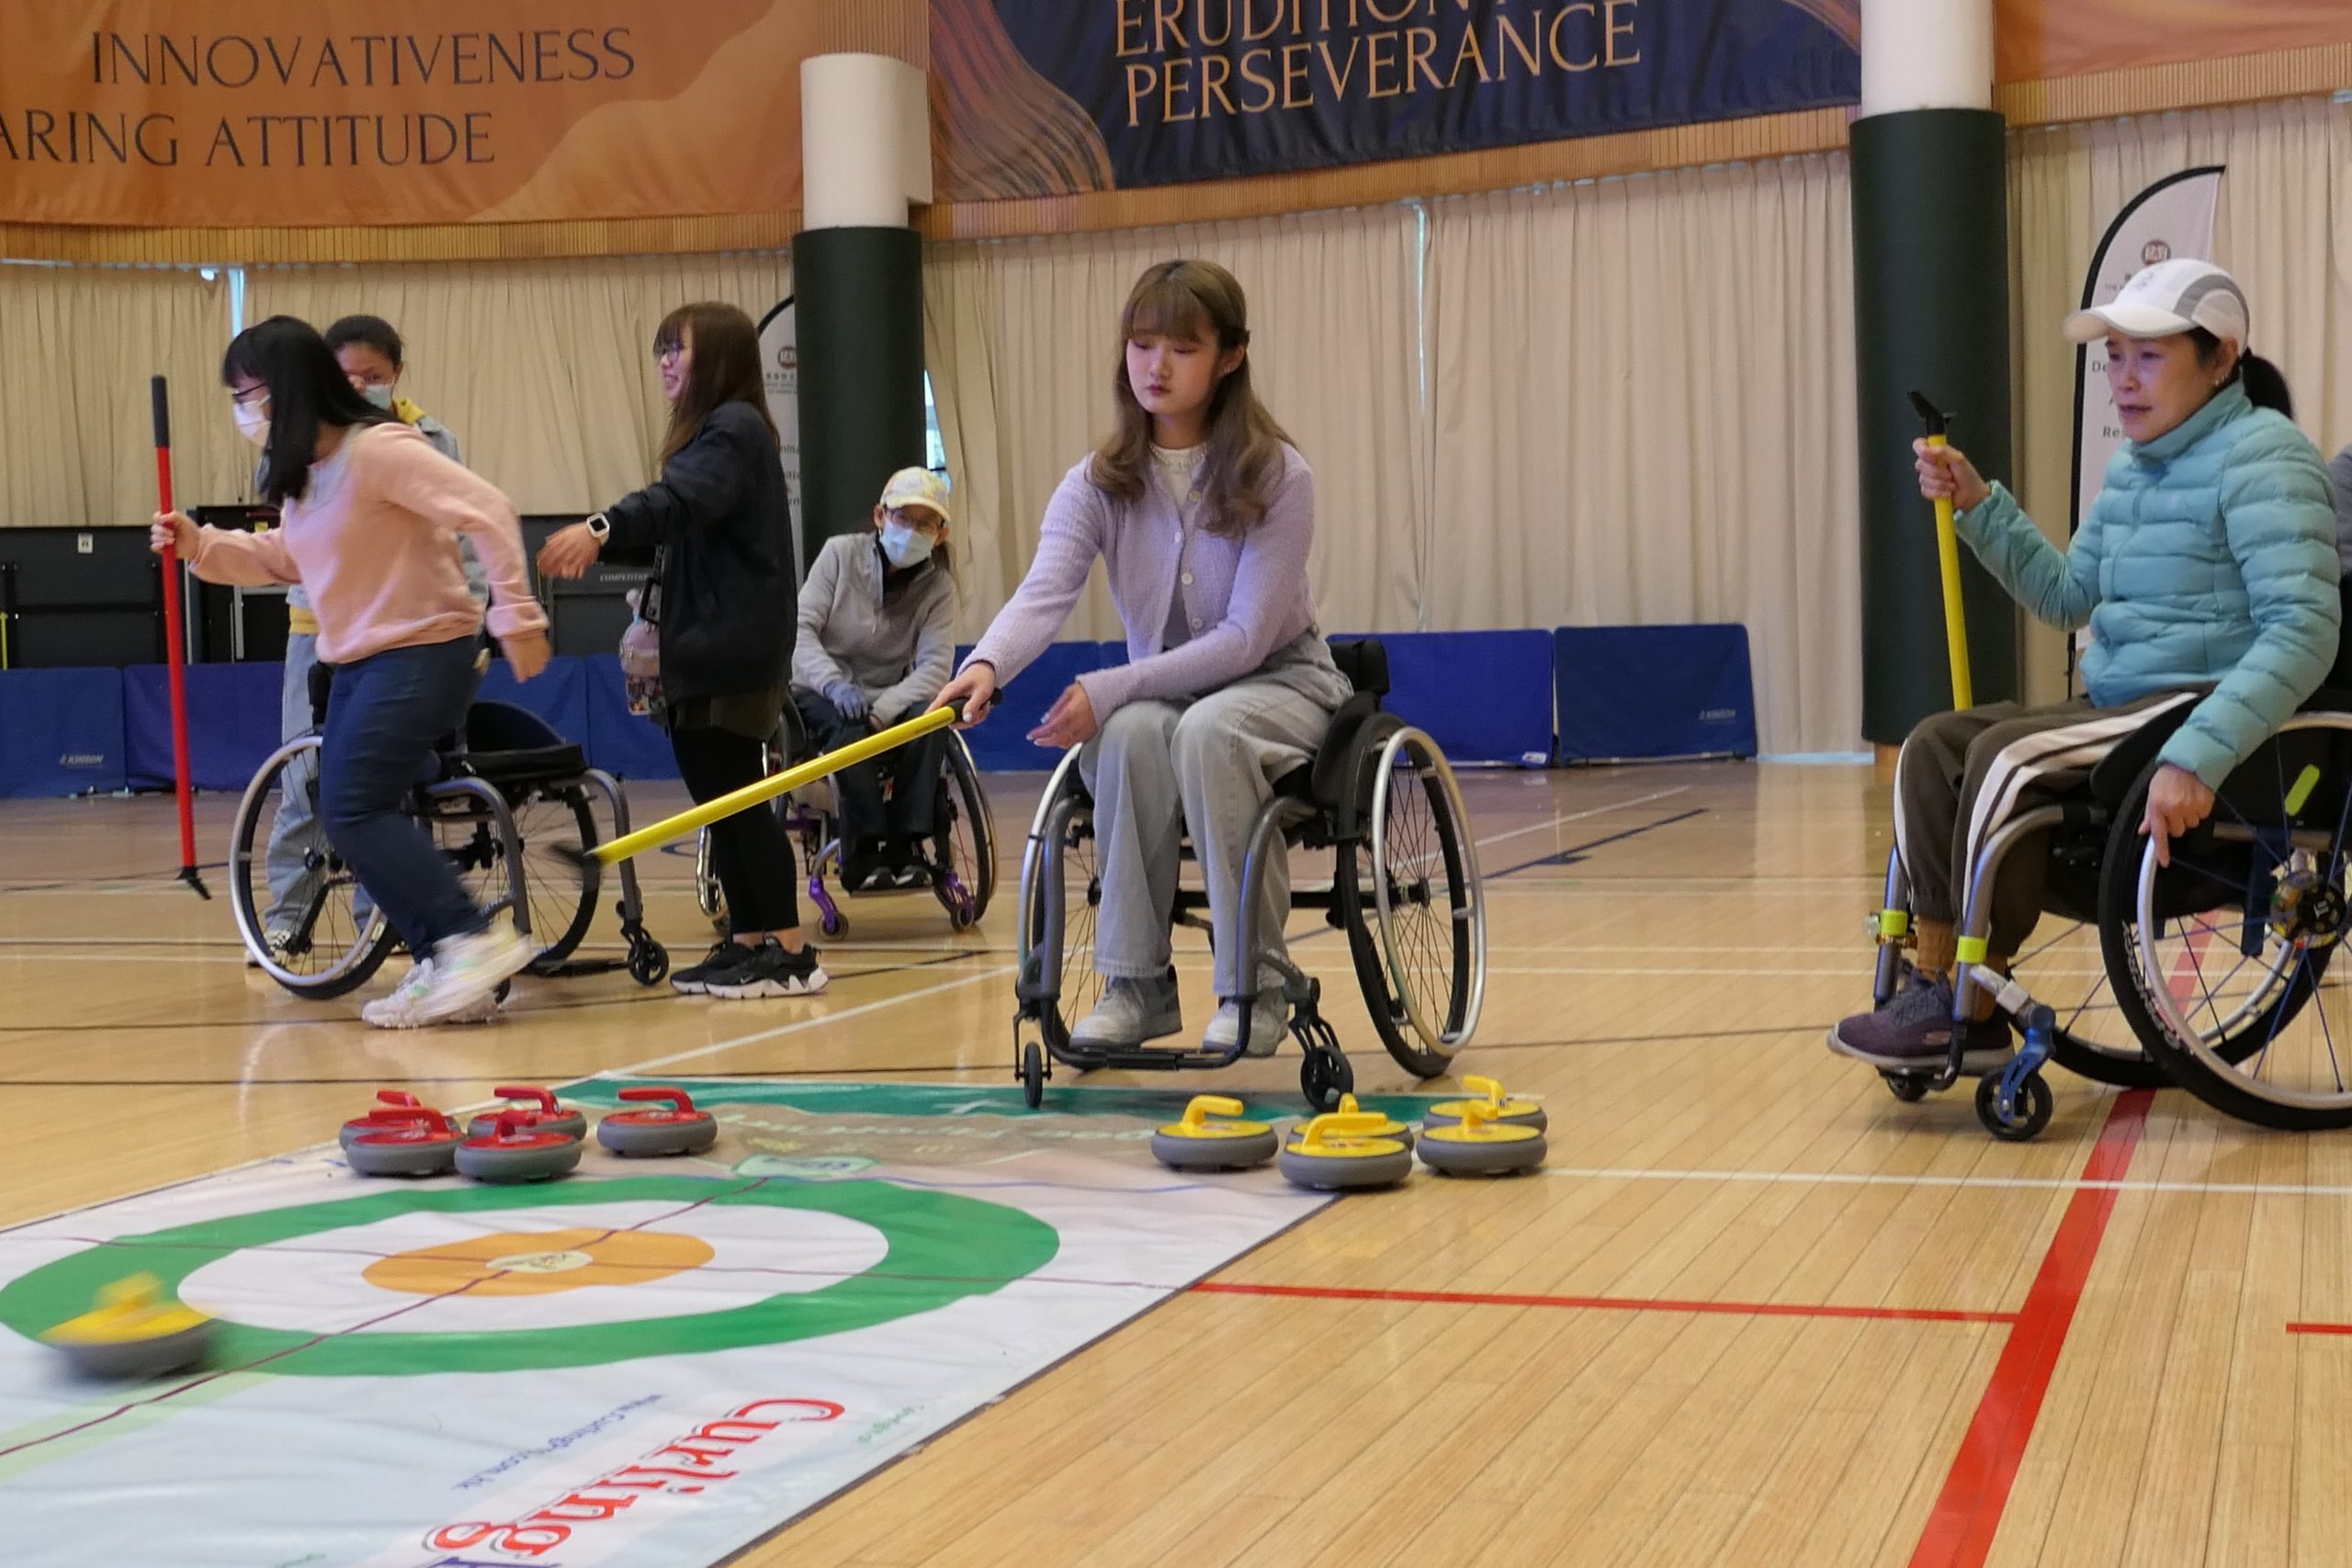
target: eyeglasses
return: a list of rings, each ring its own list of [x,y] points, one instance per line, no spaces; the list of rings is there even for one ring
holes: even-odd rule
[[[665,365],[681,357],[684,351],[683,344],[658,344],[654,350],[653,356],[656,363]]]
[[[944,521],[927,509],[913,511],[901,507],[888,508],[888,516],[926,536],[936,536],[944,526]]]

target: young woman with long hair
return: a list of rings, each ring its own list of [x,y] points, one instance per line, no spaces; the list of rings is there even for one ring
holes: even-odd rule
[[[776,431],[766,410],[756,329],[742,310],[723,303],[695,303],[671,311],[654,333],[653,351],[671,415],[656,459],[659,478],[595,515],[551,535],[537,558],[549,577],[576,578],[600,558],[650,563],[656,570],[639,611],[657,625],[663,716],[683,779],[697,804],[717,798],[763,776],[763,749],[779,729],[794,643],[792,527]],[[753,808],[723,819],[710,828],[715,868],[727,899],[731,931],[703,963],[673,974],[674,989],[729,999],[811,995],[824,990],[828,976],[800,931],[790,840],[774,812]]]
[[[1114,428],[1100,448],[1069,471],[1048,506],[1033,567],[940,699],[964,701],[972,718],[1055,637],[1100,557],[1126,633],[1128,663],[1084,674],[1062,694],[1031,738],[1045,745],[1084,748],[1080,765],[1093,796],[1102,889],[1094,966],[1108,980],[1102,1001],[1072,1032],[1076,1042],[1128,1047],[1182,1029],[1170,952],[1170,914],[1178,874],[1180,831],[1188,829],[1212,908],[1217,1010],[1203,1037],[1204,1049],[1271,1055],[1285,1029],[1276,971],[1246,963],[1238,946],[1242,865],[1250,827],[1277,778],[1313,754],[1349,689],[1317,628],[1306,570],[1315,525],[1314,476],[1253,389],[1245,295],[1234,276],[1213,262],[1184,260],[1155,265],[1136,283],[1122,313],[1112,381]],[[1278,945],[1287,895],[1286,871],[1278,859],[1261,878],[1258,930]]]

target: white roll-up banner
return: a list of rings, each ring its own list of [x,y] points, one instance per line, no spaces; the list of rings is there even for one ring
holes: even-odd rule
[[[791,506],[796,591],[807,573],[801,525],[803,503],[797,424],[797,376],[794,299],[788,296],[764,314],[759,324],[759,344],[767,409],[780,436],[786,491]]]

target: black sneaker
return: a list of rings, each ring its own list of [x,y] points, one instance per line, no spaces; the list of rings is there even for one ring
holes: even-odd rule
[[[930,871],[921,863],[910,861],[895,865],[890,872],[893,886],[901,889],[917,889],[928,886],[931,881]]]
[[[752,950],[747,945],[736,943],[729,938],[722,938],[711,949],[701,963],[690,967],[674,971],[671,976],[671,985],[675,992],[685,995],[702,995],[707,991],[709,978],[736,964],[738,954],[748,955]]]
[[[1915,980],[1878,1010],[1845,1019],[1831,1031],[1826,1043],[1831,1050],[1864,1062],[1883,1071],[1928,1071],[1940,1068],[1949,1057],[1952,1033],[1953,989],[1949,978],[1929,983]],[[1975,1074],[1997,1070],[2011,1055],[2012,1033],[2008,1020],[1997,1013],[1990,1020],[1970,1021],[1964,1027],[1962,1071]]]
[[[734,960],[729,968],[706,976],[706,993],[715,998],[734,1000],[814,996],[825,990],[830,979],[820,965],[819,950],[809,945],[797,953],[787,952],[774,937],[765,938],[757,948],[743,948],[744,956]]]

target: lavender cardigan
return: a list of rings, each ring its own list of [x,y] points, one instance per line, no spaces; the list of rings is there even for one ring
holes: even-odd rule
[[[1295,450],[1284,445],[1263,521],[1238,538],[1207,533],[1197,487],[1182,516],[1162,485],[1152,481],[1140,501],[1128,504],[1104,493],[1090,480],[1091,457],[1070,468],[1047,506],[1035,558],[1023,581],[965,663],[990,663],[1000,684],[1008,683],[1043,651],[1068,619],[1098,555],[1105,562],[1111,594],[1126,631],[1128,663],[1079,676],[1099,723],[1128,701],[1204,694],[1258,670],[1271,653],[1316,625],[1306,566],[1314,531],[1314,481],[1310,467]],[[1173,593],[1180,592],[1193,632],[1190,641],[1162,651]]]

